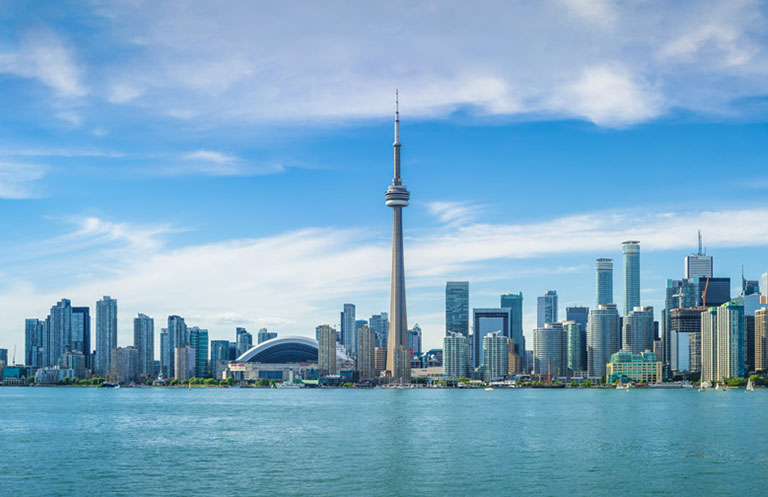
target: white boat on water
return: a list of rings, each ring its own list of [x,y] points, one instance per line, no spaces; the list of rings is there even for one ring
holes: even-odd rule
[[[495,389],[492,387],[487,387],[483,390],[488,391],[492,391]]]
[[[747,393],[754,392],[754,385],[751,379],[748,382],[745,390]]]

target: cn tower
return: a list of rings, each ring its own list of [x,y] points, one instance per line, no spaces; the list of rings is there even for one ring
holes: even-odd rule
[[[401,145],[399,139],[399,99],[396,91],[396,108],[394,148],[394,176],[392,184],[388,187],[385,197],[387,206],[393,209],[392,275],[391,280],[390,320],[388,333],[387,374],[390,380],[396,383],[410,383],[410,362],[411,356],[408,344],[408,335],[404,273],[403,235],[402,220],[402,209],[408,206],[410,194],[401,181],[400,172],[401,163],[400,158]]]

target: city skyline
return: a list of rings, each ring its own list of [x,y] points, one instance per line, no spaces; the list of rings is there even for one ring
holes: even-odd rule
[[[161,322],[174,313],[209,331],[211,339],[229,337],[236,326],[310,336],[318,323],[336,323],[341,303],[353,302],[363,317],[388,310],[390,222],[378,195],[390,175],[391,92],[399,86],[406,115],[408,186],[420,193],[410,206],[404,232],[409,314],[423,328],[425,348],[439,347],[444,333],[444,282],[470,281],[470,308],[497,307],[499,294],[522,292],[525,296],[523,330],[530,344],[536,324],[535,299],[549,289],[558,291],[560,316],[568,306],[594,306],[594,260],[602,257],[614,259],[613,300],[623,308],[621,241],[639,239],[642,249],[640,300],[660,317],[667,278],[682,278],[682,257],[698,252],[696,230],[702,229],[707,254],[714,256],[714,276],[730,277],[736,296],[742,264],[749,280],[766,272],[768,211],[760,200],[768,185],[762,171],[767,150],[762,100],[766,43],[759,29],[766,13],[750,4],[722,4],[707,12],[680,6],[659,6],[671,22],[660,27],[646,11],[632,6],[591,7],[545,2],[524,8],[525,16],[494,15],[491,23],[467,23],[437,51],[417,41],[440,33],[434,24],[409,30],[422,50],[401,49],[393,62],[391,44],[412,46],[388,26],[370,36],[387,71],[368,71],[368,62],[353,54],[307,65],[292,51],[267,81],[255,50],[264,35],[238,23],[237,9],[127,9],[123,6],[81,7],[77,23],[70,4],[63,2],[35,9],[19,3],[4,10],[10,29],[0,36],[0,66],[7,114],[0,135],[0,205],[4,238],[0,271],[0,348],[22,347],[25,318],[40,317],[62,297],[91,308],[91,343],[96,339],[95,301],[108,294],[120,300],[117,344],[131,343],[134,318],[141,312]],[[509,50],[478,50],[483,31],[491,30],[512,47],[538,45],[525,37],[545,37],[555,49],[534,59],[522,52],[512,71]],[[415,27],[392,6],[354,6],[356,16],[398,20],[403,28]],[[203,43],[214,18],[243,38],[209,47]],[[285,67],[300,67],[301,79],[318,81],[318,92],[292,92]],[[327,48],[329,41],[312,29],[297,30],[296,40]],[[534,34],[511,29],[519,16],[540,27]],[[681,195],[680,191],[708,191],[712,177],[719,177],[717,195]],[[466,19],[461,7],[442,6],[447,18]],[[568,44],[583,39],[591,48],[588,58]],[[351,75],[343,82],[328,77],[325,66]],[[340,41],[350,48],[361,33],[356,31]],[[319,191],[345,192],[317,201]],[[40,63],[44,54],[53,54],[57,64]],[[489,12],[480,8],[475,19],[491,19]],[[264,87],[285,89],[275,96]],[[332,15],[315,11],[319,20]]]

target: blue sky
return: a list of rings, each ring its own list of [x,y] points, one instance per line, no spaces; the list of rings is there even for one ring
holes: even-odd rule
[[[527,335],[535,324],[535,297],[552,288],[560,293],[560,305],[594,305],[594,258],[615,258],[615,301],[621,302],[621,241],[641,240],[641,299],[659,312],[666,278],[682,276],[683,257],[695,249],[697,228],[702,230],[718,276],[730,276],[737,288],[743,263],[747,277],[757,280],[768,264],[768,172],[768,63],[766,9],[760,2],[624,3],[553,0],[541,2],[463,2],[366,4],[358,2],[303,3],[302,8],[248,2],[96,2],[0,2],[0,252],[0,347],[23,346],[23,318],[42,317],[60,297],[91,307],[104,294],[119,299],[119,344],[131,344],[132,319],[139,311],[154,316],[158,333],[169,313],[184,315],[189,323],[209,328],[212,338],[233,338],[235,325],[310,336],[318,323],[336,324],[343,302],[356,303],[363,318],[388,309],[391,214],[382,201],[392,174],[393,93],[401,89],[403,176],[413,198],[405,214],[409,324],[420,323],[426,347],[441,346],[445,280],[470,280],[472,307],[496,306],[501,292],[524,291]]]

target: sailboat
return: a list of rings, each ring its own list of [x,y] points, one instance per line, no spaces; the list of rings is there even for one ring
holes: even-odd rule
[[[748,382],[745,390],[747,393],[754,392],[754,385],[751,379]]]

